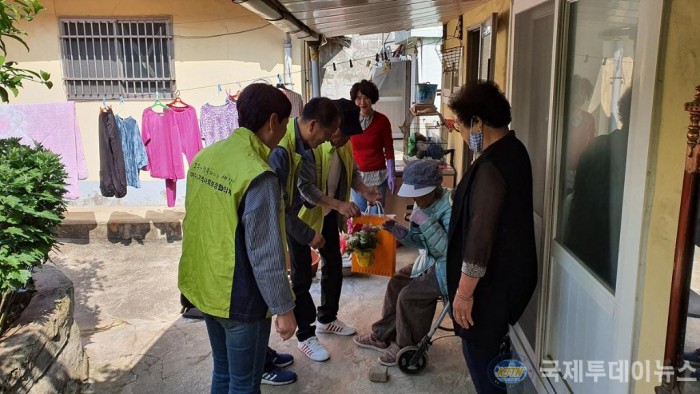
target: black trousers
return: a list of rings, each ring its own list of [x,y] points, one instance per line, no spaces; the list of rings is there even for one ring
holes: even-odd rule
[[[292,286],[296,299],[294,312],[298,327],[296,335],[299,341],[303,341],[315,335],[315,320],[325,324],[334,321],[337,316],[342,285],[342,257],[340,253],[338,218],[338,214],[334,210],[324,217],[322,234],[325,239],[325,246],[319,250],[320,254],[324,261],[321,279],[321,304],[317,311],[310,292],[312,280],[311,267],[311,254],[309,245],[302,245],[288,235],[288,241],[292,270]]]
[[[507,309],[504,296],[501,291],[500,295],[495,288],[489,291],[481,292],[475,292],[475,302],[472,314],[475,325],[467,330],[458,330],[461,337],[463,354],[474,385],[478,394],[502,394],[506,392],[505,387],[497,381],[494,372],[494,360],[499,357],[501,344],[508,331],[509,326]],[[494,302],[487,302],[483,300],[494,300]]]

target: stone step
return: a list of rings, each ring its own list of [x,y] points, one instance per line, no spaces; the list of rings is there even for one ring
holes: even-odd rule
[[[69,207],[64,216],[64,220],[57,230],[57,238],[62,242],[79,243],[83,244],[108,241],[114,243],[122,243],[127,245],[135,241],[139,243],[150,242],[171,242],[182,241],[182,222],[185,212],[183,207],[168,208],[156,207],[113,207],[81,208]]]

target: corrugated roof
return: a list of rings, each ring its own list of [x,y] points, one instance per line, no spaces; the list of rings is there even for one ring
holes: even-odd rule
[[[297,19],[314,31],[327,36],[335,36],[349,34],[361,34],[382,33],[431,26],[444,23],[457,18],[482,0],[321,0],[277,0],[280,4]]]

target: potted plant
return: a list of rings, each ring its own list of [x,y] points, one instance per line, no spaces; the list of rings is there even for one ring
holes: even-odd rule
[[[347,222],[347,232],[341,238],[341,253],[353,253],[357,259],[358,265],[365,268],[370,266],[374,261],[374,251],[380,242],[377,234],[381,229],[377,226],[369,224],[353,224],[352,219]]]
[[[17,138],[0,139],[0,184],[4,186],[0,199],[0,336],[19,313],[17,306],[18,297],[25,293],[30,280],[33,268],[42,266],[48,259],[48,254],[58,244],[54,236],[56,226],[61,223],[66,206],[63,199],[67,174],[59,156],[38,144],[33,147],[22,145]]]

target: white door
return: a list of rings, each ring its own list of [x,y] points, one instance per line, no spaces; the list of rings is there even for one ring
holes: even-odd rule
[[[549,377],[559,389],[582,393],[610,393],[627,392],[630,384],[628,375],[621,372],[632,356],[635,301],[646,177],[645,172],[648,155],[650,112],[648,108],[653,100],[653,85],[661,15],[661,2],[654,0],[562,0],[562,30],[560,76],[555,79],[557,91],[557,133],[554,201],[552,242],[549,257],[547,328],[543,343],[544,368],[550,371],[558,368],[559,374],[549,373]]]

